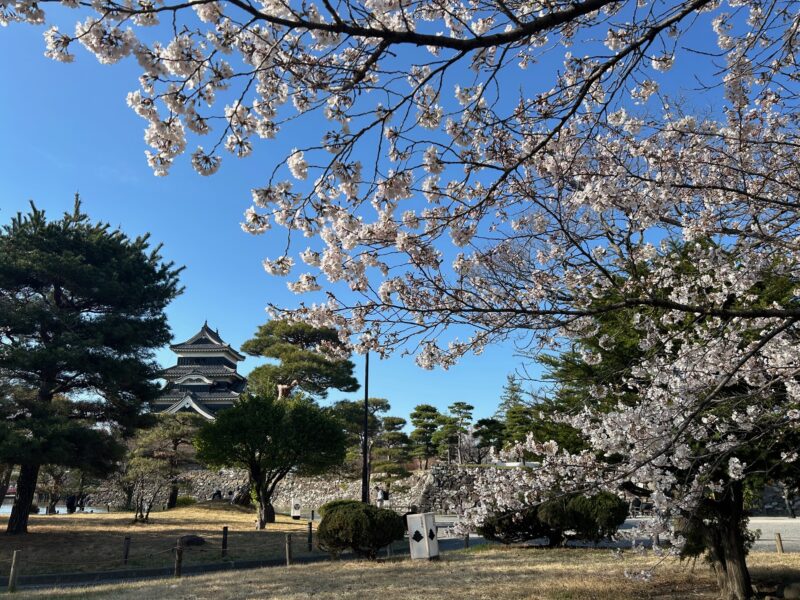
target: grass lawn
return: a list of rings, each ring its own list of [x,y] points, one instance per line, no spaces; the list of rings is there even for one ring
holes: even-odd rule
[[[281,558],[284,554],[285,533],[294,533],[293,550],[295,556],[307,556],[307,520],[295,521],[279,514],[277,523],[268,525],[265,531],[255,531],[255,512],[225,503],[205,503],[190,507],[152,513],[148,524],[133,524],[131,513],[55,515],[47,516],[32,515],[27,536],[0,536],[0,571],[7,575],[13,550],[22,550],[22,574],[99,571],[121,569],[124,537],[131,536],[128,567],[162,567],[174,564],[173,549],[178,536],[195,533],[206,539],[206,545],[184,548],[184,564],[210,563],[221,561],[222,526],[228,525],[228,558],[232,560]],[[5,518],[0,527],[5,528]]]
[[[625,569],[640,569],[647,560],[640,557],[617,559],[609,551],[572,549],[554,550],[492,547],[447,553],[438,563],[400,559],[379,563],[349,561],[211,574],[207,575],[83,588],[66,588],[25,592],[25,599],[151,599],[218,600],[280,598],[284,600],[314,599],[440,599],[445,598],[507,600],[514,599],[582,600],[599,599],[625,600],[689,598],[708,600],[717,597],[708,569],[700,561],[695,565],[673,561],[660,564],[650,582],[628,580],[622,575]],[[800,581],[800,554],[755,553],[749,558],[755,580]]]

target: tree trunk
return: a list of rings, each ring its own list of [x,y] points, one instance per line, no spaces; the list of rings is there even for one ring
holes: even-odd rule
[[[7,526],[6,532],[13,535],[27,533],[27,527],[32,503],[34,499],[40,465],[37,464],[33,465],[21,465],[16,488],[16,493],[12,510]]]
[[[267,495],[263,490],[259,490],[257,495],[258,497],[258,506],[257,529],[261,530],[265,529],[267,523],[274,523],[276,519],[273,505],[271,503],[271,495]]]
[[[177,483],[173,483],[171,486],[169,495],[167,501],[167,509],[171,509],[176,507],[179,491],[179,487]]]
[[[14,465],[4,465],[0,465],[0,506],[2,506],[9,487],[11,475],[12,475]]]
[[[60,496],[53,494],[51,494],[48,499],[47,514],[56,514],[56,506],[60,499]]]
[[[754,597],[750,576],[746,563],[746,556],[744,535],[745,523],[743,490],[741,482],[734,482],[726,492],[725,497],[714,505],[718,515],[716,521],[705,529],[705,538],[709,556],[720,593],[722,600],[749,600]]]

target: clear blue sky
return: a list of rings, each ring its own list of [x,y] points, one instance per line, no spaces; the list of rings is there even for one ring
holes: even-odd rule
[[[230,344],[239,347],[266,318],[266,302],[293,307],[299,298],[285,288],[285,280],[268,276],[260,265],[263,258],[281,255],[279,240],[245,234],[239,227],[243,212],[249,205],[250,189],[262,183],[276,156],[283,156],[281,140],[269,148],[259,147],[249,159],[235,160],[227,155],[219,174],[204,179],[192,170],[186,157],[179,159],[167,178],[154,177],[144,158],[143,123],[124,102],[127,92],[136,89],[139,70],[133,59],[111,67],[98,64],[94,57],[78,48],[76,63],[64,65],[43,57],[42,28],[12,24],[0,32],[0,69],[5,83],[0,88],[0,222],[6,223],[15,212],[27,209],[30,199],[54,217],[71,208],[75,191],[80,193],[85,211],[94,219],[107,221],[132,235],[151,232],[153,241],[164,243],[163,256],[187,268],[181,278],[186,292],[169,307],[168,316],[175,338],[179,341],[194,334],[206,318]],[[470,357],[448,371],[423,371],[409,357],[371,360],[370,395],[389,398],[393,414],[406,417],[414,405],[427,401],[443,409],[453,401],[466,401],[476,406],[476,418],[493,414],[507,374],[521,365],[511,345],[492,348],[479,357]],[[287,140],[289,147],[318,141],[317,130],[308,132],[309,140]],[[165,367],[175,359],[168,349],[161,350],[157,358]],[[249,358],[240,368],[244,374],[260,362]],[[363,379],[363,359],[355,357],[359,379]],[[329,402],[345,396],[334,389],[329,396]]]

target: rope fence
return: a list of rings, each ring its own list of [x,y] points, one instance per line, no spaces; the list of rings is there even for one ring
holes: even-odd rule
[[[209,565],[240,560],[267,560],[284,559],[289,566],[297,556],[306,556],[318,550],[314,522],[285,523],[280,532],[266,530],[272,535],[259,538],[250,532],[237,531],[229,532],[227,525],[221,529],[221,535],[207,535],[204,545],[193,546],[185,537],[180,537],[164,550],[136,551],[137,539],[128,535],[122,540],[119,557],[101,559],[87,558],[79,561],[42,559],[30,556],[30,551],[14,550],[11,554],[0,557],[0,570],[9,573],[9,592],[15,591],[19,575],[59,575],[70,576],[85,573],[99,573],[118,569],[162,568],[174,559],[174,577],[181,577],[184,560],[188,556],[196,560],[201,559]],[[214,540],[210,544],[209,536]]]

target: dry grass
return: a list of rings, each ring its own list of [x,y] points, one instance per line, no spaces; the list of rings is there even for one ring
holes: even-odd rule
[[[152,514],[150,524],[133,524],[131,513],[32,516],[28,535],[11,537],[0,535],[0,571],[7,572],[13,550],[20,549],[23,553],[22,574],[100,571],[124,568],[122,563],[123,541],[126,534],[131,537],[129,567],[161,567],[173,564],[172,550],[179,536],[196,533],[207,540],[204,546],[185,548],[184,564],[211,563],[221,561],[222,526],[229,526],[228,554],[229,560],[272,559],[283,557],[285,533],[293,532],[297,535],[293,547],[295,556],[308,556],[306,543],[307,521],[295,521],[282,515],[264,531],[254,530],[255,514],[249,510],[223,503],[209,503]]]
[[[444,598],[509,600],[513,599],[582,600],[602,599],[625,600],[689,598],[707,600],[717,597],[706,567],[699,563],[695,566],[673,562],[660,565],[651,582],[631,581],[622,576],[625,568],[642,569],[642,558],[634,557],[620,561],[607,551],[589,550],[547,550],[492,547],[478,551],[450,552],[437,562],[398,560],[384,563],[348,562],[282,567],[189,577],[179,580],[162,580],[81,588],[66,588],[25,593],[26,599],[147,599],[220,600],[278,598],[283,600],[316,599],[439,599]],[[800,554],[777,554],[756,553],[751,556],[752,573],[757,580],[800,580]]]

